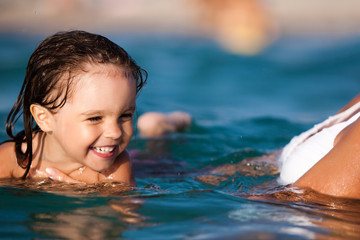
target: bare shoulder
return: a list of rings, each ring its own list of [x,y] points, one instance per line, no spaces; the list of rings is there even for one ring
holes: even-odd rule
[[[132,169],[131,159],[129,153],[125,150],[120,154],[118,158],[110,168],[102,174],[100,180],[103,181],[110,181],[108,180],[119,182],[123,182],[133,186],[137,185],[136,184]]]
[[[343,130],[337,137],[333,149],[293,185],[303,187],[308,187],[325,194],[336,196],[354,198],[360,198],[360,118],[359,118]]]
[[[14,172],[18,167],[18,166],[14,149],[15,147],[15,143],[13,142],[6,142],[0,145],[0,165],[1,163],[0,172],[0,177],[3,178],[14,177]]]
[[[341,146],[345,148],[350,148],[350,149],[359,145],[360,143],[360,118],[359,118],[351,124],[340,132],[336,138],[335,140],[334,147],[337,147],[338,144],[344,145],[346,146]]]
[[[339,110],[339,113],[344,111],[346,110],[357,103],[360,102],[360,94],[359,94],[356,96],[348,103],[342,108]]]

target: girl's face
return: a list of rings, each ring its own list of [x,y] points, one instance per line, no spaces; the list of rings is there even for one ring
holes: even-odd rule
[[[133,115],[135,110],[136,88],[136,82],[132,77],[128,77],[120,67],[110,64],[90,64],[86,66],[87,72],[81,72],[74,80],[71,95],[64,106],[57,111],[53,116],[53,123],[52,130],[46,135],[46,158],[67,164],[74,163],[73,166],[80,166],[84,165],[98,172],[108,169],[125,149],[131,140],[133,133]]]

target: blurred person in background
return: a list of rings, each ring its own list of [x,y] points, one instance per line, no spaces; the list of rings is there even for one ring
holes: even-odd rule
[[[247,55],[254,55],[258,53],[266,47],[275,35],[276,29],[274,21],[264,5],[260,1],[254,0],[197,0],[196,3],[198,6],[200,13],[202,24],[208,28],[211,28],[209,30],[224,48],[233,53]]]

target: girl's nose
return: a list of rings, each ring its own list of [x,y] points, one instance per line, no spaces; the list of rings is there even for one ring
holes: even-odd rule
[[[104,132],[105,137],[113,139],[119,139],[122,135],[122,130],[121,126],[118,122],[114,122],[106,125],[105,134]]]

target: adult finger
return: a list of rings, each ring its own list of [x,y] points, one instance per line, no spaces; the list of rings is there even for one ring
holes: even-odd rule
[[[48,174],[49,178],[54,180],[69,183],[84,183],[79,181],[78,181],[74,179],[62,172],[55,168],[46,168],[45,171]]]

